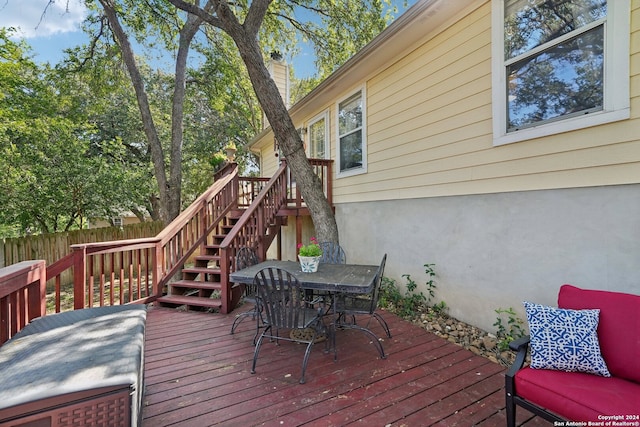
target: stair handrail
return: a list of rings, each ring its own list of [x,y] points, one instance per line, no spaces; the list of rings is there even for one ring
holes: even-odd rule
[[[111,304],[119,300],[121,304],[128,294],[127,302],[144,303],[153,301],[162,294],[163,287],[179,270],[197,248],[204,245],[207,237],[215,228],[231,209],[237,206],[238,190],[238,172],[237,164],[232,164],[210,187],[155,237],[99,242],[84,243],[71,245],[71,253],[47,267],[47,280],[55,280],[55,298],[56,312],[60,312],[60,277],[65,270],[73,269],[74,284],[73,299],[74,309],[79,309],[94,305],[93,282],[99,281],[99,304],[103,306],[104,298],[109,299]],[[101,263],[112,262],[115,257],[119,257],[121,264],[118,277],[128,275],[128,288],[123,289],[124,281],[120,279],[119,294],[113,294],[113,282],[116,275],[112,268],[108,277],[104,271],[96,276],[94,270],[105,270]],[[111,282],[110,296],[104,288],[106,282]],[[136,287],[131,284],[134,279],[138,282]]]
[[[235,269],[235,255],[238,249],[243,246],[253,247],[263,260],[268,249],[265,238],[268,227],[278,221],[277,215],[279,210],[287,203],[287,164],[283,161],[280,167],[241,216],[233,227],[227,234],[219,246],[221,278],[221,285],[222,313],[228,313],[233,309],[233,305],[229,274]]]

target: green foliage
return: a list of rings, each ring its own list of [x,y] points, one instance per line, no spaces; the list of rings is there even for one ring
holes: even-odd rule
[[[113,129],[119,125],[123,129],[136,128],[120,113],[127,110],[112,102],[125,94],[127,87],[113,86],[99,96],[87,96],[94,86],[93,74],[71,73],[63,66],[53,69],[48,66],[41,66],[31,61],[26,46],[13,44],[4,30],[0,35],[0,93],[4,94],[0,108],[0,204],[4,207],[0,212],[0,221],[4,236],[22,235],[28,232],[51,232],[82,228],[89,218],[114,216],[122,211],[142,206],[149,194],[141,191],[149,180],[147,161],[130,163],[126,147],[119,137],[122,133]]]
[[[507,309],[499,308],[495,310],[495,311],[498,316],[495,323],[493,324],[497,329],[496,335],[498,343],[498,348],[502,351],[507,350],[510,342],[527,334],[524,328],[524,321],[519,318],[512,307]]]
[[[164,172],[177,180],[168,183],[172,194],[180,194],[184,207],[212,183],[211,155],[221,150],[227,141],[234,141],[239,149],[236,158],[242,170],[256,170],[256,161],[245,145],[262,129],[262,112],[237,46],[225,33],[210,25],[201,25],[195,38],[188,41],[198,57],[187,70],[181,116],[175,115],[174,92],[177,77],[174,73],[179,42],[188,40],[183,31],[197,20],[165,1],[118,0],[110,2],[128,38],[136,49],[135,55],[152,118],[144,125],[132,81],[132,71],[124,66],[122,54],[105,19],[104,1],[92,0],[85,2],[90,12],[83,28],[91,38],[89,44],[68,50],[64,61],[54,68],[37,64],[30,59],[28,45],[11,41],[8,29],[0,29],[0,205],[0,228],[3,234],[61,230],[81,227],[92,217],[107,218],[128,210],[158,219],[158,199],[162,199],[157,177]],[[300,40],[311,41],[317,54],[318,75],[302,84],[298,99],[367,43],[390,22],[392,10],[390,0],[368,0],[360,2],[335,2],[331,0],[273,1],[261,26],[258,40],[265,55],[277,49],[289,58],[296,55]],[[246,16],[252,2],[237,2],[230,5],[241,22]],[[160,145],[150,141],[149,132],[153,127]],[[166,160],[158,167],[157,158]]]
[[[298,252],[300,256],[309,257],[317,257],[322,255],[322,250],[320,247],[318,242],[315,237],[311,237],[309,244],[305,245],[304,246],[301,242],[298,246]]]
[[[406,293],[402,293],[394,280],[386,277],[382,278],[380,294],[379,300],[381,305],[392,310],[401,317],[410,318],[416,317],[418,313],[428,308],[438,313],[444,313],[448,307],[443,301],[430,307],[431,302],[435,295],[436,286],[434,282],[435,272],[434,268],[435,264],[424,264],[425,269],[428,279],[426,283],[428,298],[421,291],[416,292],[418,285],[409,274],[401,275],[406,281]]]

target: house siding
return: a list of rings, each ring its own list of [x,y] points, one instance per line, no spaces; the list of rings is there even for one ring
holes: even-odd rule
[[[498,146],[493,146],[491,35],[491,2],[486,2],[464,14],[437,34],[429,34],[409,52],[388,62],[388,67],[374,70],[363,81],[340,81],[345,86],[331,103],[324,102],[306,115],[292,117],[298,127],[328,107],[332,124],[336,118],[336,101],[365,86],[367,97],[367,173],[334,179],[333,194],[341,242],[351,263],[377,263],[384,252],[389,254],[385,275],[403,284],[403,274],[410,274],[426,295],[423,263],[436,263],[437,299],[445,301],[453,316],[491,331],[496,318],[495,309],[513,307],[524,318],[521,302],[526,299],[554,305],[559,286],[568,282],[582,287],[614,290],[640,294],[640,284],[635,277],[640,256],[640,0],[631,1],[630,80],[630,119],[555,135]],[[272,136],[265,136],[255,144],[265,158],[272,155]],[[331,126],[331,159],[336,159],[335,125]],[[276,163],[264,171],[265,176],[275,170]]]
[[[491,6],[489,2],[367,81],[368,135],[368,173],[335,181],[334,199],[337,203],[346,202],[457,195],[634,183],[638,181],[637,169],[640,165],[639,112],[638,58],[639,36],[638,2],[634,2],[632,25],[633,31],[631,77],[631,119],[547,137],[497,147],[493,146],[491,99]]]

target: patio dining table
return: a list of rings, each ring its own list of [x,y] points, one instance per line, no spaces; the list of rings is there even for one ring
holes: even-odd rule
[[[302,272],[299,262],[289,261],[269,260],[231,273],[230,281],[240,284],[252,284],[257,273],[262,269],[272,267],[286,270],[296,278],[304,289],[328,292],[334,299],[336,294],[342,293],[359,294],[366,294],[372,292],[375,282],[376,276],[379,266],[375,265],[341,264],[334,264],[320,263],[317,272],[311,273]],[[332,325],[333,330],[332,337],[332,345],[335,359],[337,359],[337,352],[335,342],[335,329],[337,313],[332,309],[334,318]]]
[[[269,260],[231,273],[230,281],[241,284],[252,284],[258,271],[264,268],[272,267],[284,269],[291,273],[301,284],[303,288],[334,293],[342,293],[365,294],[371,292],[373,288],[378,267],[374,265],[340,264],[331,264],[321,263],[317,272],[313,273],[302,272],[299,262],[289,261]]]

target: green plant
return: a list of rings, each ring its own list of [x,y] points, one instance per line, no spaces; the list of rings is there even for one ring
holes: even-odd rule
[[[526,334],[524,327],[524,321],[519,318],[512,307],[507,309],[499,308],[495,310],[495,311],[498,316],[496,321],[492,326],[496,326],[497,330],[496,334],[498,347],[500,351],[507,350],[511,341],[520,338]],[[504,317],[506,317],[506,324],[504,318]]]
[[[434,282],[435,272],[434,268],[436,264],[432,264],[426,263],[428,264],[424,264],[425,270],[426,275],[427,273],[428,279],[426,283],[429,296],[426,304],[430,304],[432,299],[435,297],[435,292],[436,286]]]
[[[397,304],[401,301],[403,297],[399,289],[396,285],[395,280],[387,277],[383,276],[381,280],[380,290],[379,301],[380,306],[390,309],[394,309]]]
[[[432,306],[432,310],[437,314],[445,314],[448,308],[447,304],[443,301],[439,301],[441,302],[435,304]]]
[[[315,257],[322,255],[322,250],[319,245],[315,237],[311,237],[309,244],[305,245],[304,246],[301,242],[298,246],[299,254],[300,256]]]
[[[214,171],[216,170],[222,165],[226,162],[226,156],[221,153],[215,153],[209,160],[209,164],[213,167]]]
[[[427,299],[422,292],[415,292],[418,284],[413,280],[409,274],[406,274],[401,276],[407,280],[406,289],[408,290],[402,300],[402,304],[399,308],[399,314],[404,317],[411,317],[415,316],[419,309],[427,303]]]
[[[379,299],[381,306],[391,310],[402,317],[409,318],[416,317],[419,313],[429,309],[438,314],[442,314],[446,311],[447,307],[445,303],[441,302],[435,305],[431,308],[428,307],[435,294],[436,287],[434,283],[435,272],[434,267],[435,264],[424,264],[425,270],[428,277],[426,284],[429,297],[427,297],[421,292],[416,292],[418,285],[409,274],[401,275],[406,281],[406,293],[402,293],[394,280],[386,277],[382,278],[380,294]]]

